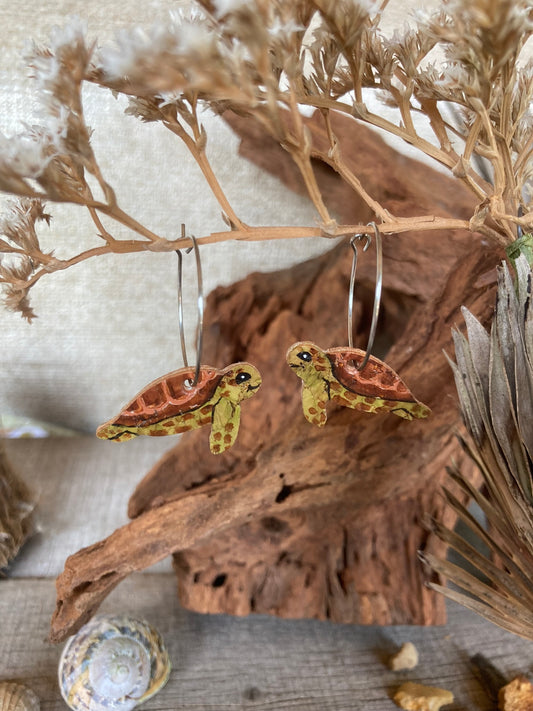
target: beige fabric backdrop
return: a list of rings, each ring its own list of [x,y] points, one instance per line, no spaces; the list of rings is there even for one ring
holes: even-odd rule
[[[30,326],[15,314],[0,309],[2,369],[0,379],[0,413],[23,415],[89,432],[112,415],[147,382],[181,365],[177,324],[175,255],[145,254],[101,257],[43,279],[33,290],[32,301],[39,318]],[[158,233],[175,237],[182,221],[197,236],[223,228],[219,210],[201,175],[179,140],[159,126],[145,125],[123,113],[125,103],[91,86],[84,97],[88,122],[95,130],[93,144],[107,180],[116,188],[120,205]],[[32,86],[20,57],[29,37],[44,43],[54,25],[62,25],[71,14],[87,19],[90,36],[102,43],[112,40],[116,29],[134,24],[147,26],[177,4],[168,0],[137,1],[75,0],[19,0],[15,3],[0,0],[0,128],[7,136],[19,130],[21,120],[36,120],[36,108]],[[220,120],[204,116],[209,136],[208,153],[222,184],[241,217],[249,224],[316,224],[317,217],[309,202],[284,189],[281,183],[237,156],[238,140]],[[271,270],[297,262],[330,248],[331,244],[320,238],[250,244],[231,242],[203,248],[202,256],[206,293],[218,284],[227,284],[255,270]],[[54,217],[50,230],[42,230],[43,242],[61,257],[72,254],[72,245],[79,249],[98,244],[93,225],[82,210],[51,205]],[[403,25],[413,0],[391,0],[386,18],[389,29]],[[195,319],[194,268],[185,292],[185,315],[192,327]],[[113,235],[125,237],[126,233],[113,226]]]

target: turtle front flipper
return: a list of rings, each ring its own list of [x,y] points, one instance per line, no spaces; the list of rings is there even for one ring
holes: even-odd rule
[[[219,454],[224,452],[228,449],[235,443],[239,429],[241,408],[239,404],[232,401],[228,398],[223,397],[213,406],[210,439],[209,438],[210,449],[213,454]]]
[[[302,341],[292,345],[287,352],[286,359],[289,366],[303,382],[302,393],[302,404],[304,416],[310,423],[321,427],[325,425],[327,418],[326,403],[330,398],[331,367],[323,349],[308,341]]]
[[[324,381],[316,379],[312,384],[302,383],[302,406],[304,415],[309,422],[320,427],[324,426],[327,420],[326,401],[328,400],[327,383]]]

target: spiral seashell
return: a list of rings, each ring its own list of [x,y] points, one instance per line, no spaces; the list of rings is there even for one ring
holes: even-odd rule
[[[14,682],[0,682],[0,711],[40,711],[40,701],[34,692],[24,685]]]
[[[149,698],[162,688],[168,679],[171,667],[169,657],[160,634],[147,622],[121,615],[108,616],[100,615],[95,617],[80,629],[78,633],[69,639],[64,648],[60,659],[58,674],[61,693],[68,706],[75,711],[129,711]]]

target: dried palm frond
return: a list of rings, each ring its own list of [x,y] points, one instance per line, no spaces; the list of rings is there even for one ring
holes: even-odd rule
[[[14,470],[9,461],[3,444],[0,439],[0,570],[8,565],[11,560],[16,556],[20,548],[33,529],[31,515],[35,505],[35,499],[29,488],[20,478]]]
[[[438,573],[449,579],[460,591],[431,582],[431,587],[504,628],[528,639],[533,639],[533,309],[531,293],[532,272],[524,256],[516,258],[516,285],[505,264],[499,269],[497,302],[490,335],[467,309],[463,309],[468,337],[455,330],[454,340],[457,363],[451,363],[453,370],[464,422],[470,436],[469,441],[460,438],[464,449],[479,468],[484,484],[480,491],[465,479],[456,465],[449,467],[449,473],[462,492],[478,504],[486,519],[486,525],[482,525],[451,491],[445,490],[446,500],[477,540],[489,550],[487,556],[457,533],[434,521],[429,524],[434,532],[478,572],[478,576],[449,561],[443,561],[430,554],[423,559]]]

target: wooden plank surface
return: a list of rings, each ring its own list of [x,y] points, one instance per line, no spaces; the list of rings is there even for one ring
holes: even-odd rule
[[[102,609],[109,612],[127,612],[145,618],[158,628],[167,644],[174,667],[167,687],[142,707],[149,711],[213,711],[247,709],[258,711],[385,711],[396,708],[389,695],[406,679],[445,687],[455,694],[456,699],[450,710],[490,710],[490,702],[473,673],[468,661],[470,655],[482,652],[508,676],[531,667],[533,645],[501,631],[459,607],[450,606],[450,621],[445,627],[423,628],[404,627],[380,628],[339,625],[314,621],[293,621],[257,616],[240,619],[226,616],[205,616],[181,610],[176,598],[172,574],[137,574],[124,581],[105,602]],[[41,698],[43,711],[58,711],[64,708],[56,683],[56,671],[60,648],[46,642],[49,620],[54,601],[54,586],[51,580],[16,579],[0,582],[0,613],[2,621],[0,640],[0,677],[26,680]],[[409,639],[419,648],[421,660],[418,668],[410,672],[391,672],[385,664],[388,656]]]
[[[132,576],[119,585],[102,606],[105,612],[127,612],[147,619],[159,629],[169,648],[174,668],[166,688],[143,706],[148,711],[216,711],[250,709],[261,711],[385,711],[396,708],[390,696],[405,679],[451,689],[457,698],[449,711],[489,711],[493,706],[469,663],[469,656],[481,652],[507,676],[533,672],[533,644],[502,631],[456,605],[449,605],[449,624],[436,628],[392,627],[381,628],[337,625],[309,620],[293,621],[257,616],[241,619],[224,616],[203,616],[181,609],[176,597],[174,576],[168,571],[168,561],[149,572]],[[38,518],[41,530],[13,564],[7,579],[0,581],[0,678],[26,681],[41,697],[43,711],[58,711],[65,708],[55,679],[60,648],[47,643],[48,627],[55,600],[54,577],[63,566],[64,558],[81,546],[95,542],[126,521],[126,502],[137,481],[171,443],[145,437],[122,447],[88,438],[8,441],[10,456],[27,481],[40,487]],[[393,673],[386,665],[387,658],[407,640],[413,641],[420,651],[420,666],[411,672]]]

